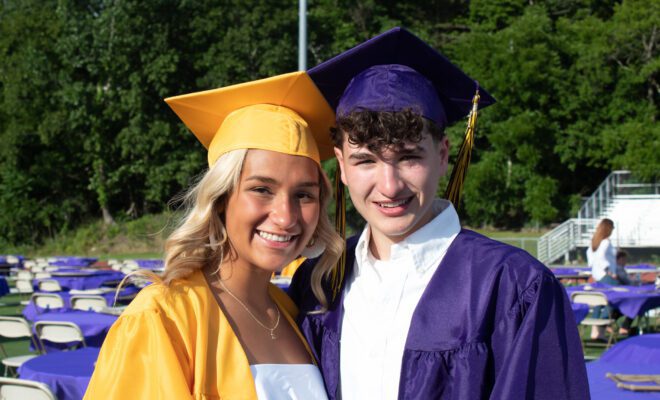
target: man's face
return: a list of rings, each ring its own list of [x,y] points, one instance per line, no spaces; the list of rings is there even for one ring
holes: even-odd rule
[[[341,179],[348,188],[354,206],[370,225],[372,237],[376,240],[386,239],[395,243],[401,241],[427,223],[433,218],[432,205],[440,178],[446,173],[448,160],[448,141],[446,137],[436,141],[427,133],[419,143],[406,143],[401,147],[388,147],[377,153],[372,152],[365,146],[349,144],[348,137],[345,133],[342,148],[335,148],[335,152],[341,171]]]

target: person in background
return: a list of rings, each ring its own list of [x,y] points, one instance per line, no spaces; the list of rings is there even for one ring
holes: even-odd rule
[[[616,250],[609,239],[614,229],[614,224],[612,220],[605,218],[600,221],[592,237],[591,243],[586,252],[587,264],[590,267],[593,280],[597,282],[606,277],[609,269],[614,274],[616,270]]]
[[[330,399],[588,399],[589,392],[582,350],[569,299],[553,273],[526,252],[462,228],[453,203],[436,197],[439,182],[448,170],[449,142],[444,129],[470,113],[468,133],[473,126],[477,106],[495,102],[482,88],[475,97],[478,84],[422,40],[402,28],[394,28],[307,71],[337,112],[337,125],[332,134],[342,182],[347,186],[353,204],[368,223],[364,230],[348,240],[344,273],[336,280],[326,282],[325,289],[332,301],[327,309],[317,302],[309,284],[315,273],[314,259],[302,265],[295,274],[289,293],[300,308],[299,324],[319,361]]]
[[[617,285],[631,285],[636,284],[629,277],[625,269],[627,262],[628,253],[623,250],[619,250],[616,254],[616,270],[614,277]],[[625,316],[621,324],[618,333],[620,335],[630,335],[630,329],[633,319],[629,317]],[[611,314],[612,318],[618,319],[624,315],[618,309],[612,309]]]
[[[617,284],[616,275],[616,249],[611,243],[609,239],[613,232],[614,228],[614,222],[610,219],[604,218],[598,224],[586,252],[587,264],[591,269],[592,278],[594,281],[606,284]],[[610,318],[610,307],[598,306],[593,309],[592,314],[594,318]],[[605,328],[601,327],[593,326],[591,332],[591,340],[605,341]]]
[[[296,307],[284,293],[269,282],[273,273],[307,251],[323,250],[318,272],[311,284],[323,305],[328,303],[320,289],[320,280],[336,263],[343,250],[342,240],[330,223],[325,210],[332,189],[320,166],[321,160],[332,156],[332,148],[325,133],[334,119],[334,113],[307,75],[299,72],[214,90],[169,98],[167,102],[208,150],[209,170],[185,196],[189,207],[181,223],[166,241],[165,272],[162,278],[151,275],[155,283],[143,289],[112,327],[104,343],[86,394],[85,399],[327,399],[316,361],[295,323]]]

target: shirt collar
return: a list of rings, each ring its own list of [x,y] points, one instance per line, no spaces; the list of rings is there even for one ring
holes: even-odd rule
[[[400,242],[392,245],[390,252],[390,261],[408,256],[412,258],[415,270],[421,274],[425,272],[439,261],[461,228],[457,212],[451,203],[444,199],[435,199],[432,206],[435,216],[432,220]],[[370,234],[370,228],[367,223],[358,241],[355,252],[355,276],[359,275],[361,267],[368,263]]]

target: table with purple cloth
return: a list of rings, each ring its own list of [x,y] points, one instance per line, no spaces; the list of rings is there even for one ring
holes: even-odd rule
[[[634,337],[621,341],[604,353],[600,359],[586,364],[590,390],[592,399],[640,400],[653,399],[660,399],[660,392],[635,392],[617,387],[615,382],[605,376],[609,373],[632,374],[660,374],[660,334],[648,334]]]
[[[48,385],[59,400],[82,400],[94,370],[94,366],[99,354],[99,348],[89,347],[73,351],[50,353],[26,361],[19,369],[20,378],[37,381]]]
[[[598,282],[588,285],[580,285],[565,288],[569,295],[573,292],[578,291],[584,291],[599,292],[605,294],[611,307],[618,309],[624,315],[630,318],[634,318],[642,315],[647,311],[660,306],[660,290],[657,290],[653,284],[649,284],[638,286],[626,286],[628,285],[613,286]]]
[[[589,307],[587,304],[577,303],[573,303],[571,304],[575,319],[577,324],[580,324],[581,321],[585,319],[589,312]]]
[[[550,267],[551,270],[555,276],[559,279],[583,279],[588,280],[591,276],[591,271],[589,267]]]
[[[23,315],[27,320],[34,321],[35,317],[40,314],[46,312],[50,312],[50,313],[71,311],[70,297],[76,295],[80,296],[91,295],[96,295],[104,297],[109,308],[116,305],[114,304],[115,296],[115,290],[105,292],[97,294],[91,293],[85,293],[73,294],[64,291],[60,292],[36,292],[34,293],[55,294],[59,295],[64,300],[65,307],[51,310],[38,307],[32,302],[28,303],[22,312]],[[132,297],[141,289],[133,286],[129,286],[122,288],[117,299]]]
[[[5,277],[0,276],[0,296],[3,296],[9,293],[10,293],[10,289],[6,279]]]
[[[163,260],[157,259],[138,259],[136,260],[135,260],[139,267],[143,269],[156,270],[156,271],[161,270],[164,268],[164,264]]]
[[[93,311],[70,310],[62,312],[45,312],[38,315],[34,318],[33,322],[42,321],[59,321],[72,322],[79,326],[83,334],[87,346],[96,347],[100,347],[113,323],[117,320],[118,316],[109,314],[98,313]],[[47,348],[49,351],[64,347],[54,344],[49,344]]]
[[[124,278],[125,275],[121,272],[110,270],[85,270],[73,271],[67,270],[59,271],[60,270],[51,272],[51,278],[46,278],[56,280],[64,290],[82,290],[95,289],[101,287],[104,283],[114,281],[119,281]],[[35,288],[37,288],[39,279],[34,281]]]
[[[54,256],[55,260],[49,262],[50,265],[57,266],[84,267],[86,267],[94,263],[98,260],[97,258],[77,257],[55,257]]]

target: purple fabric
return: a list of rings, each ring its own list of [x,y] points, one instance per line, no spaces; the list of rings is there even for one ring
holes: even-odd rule
[[[136,261],[139,267],[145,269],[162,269],[164,266],[163,260],[157,259],[146,259],[142,260],[138,259]]]
[[[97,258],[75,257],[55,257],[56,261],[50,261],[49,264],[56,266],[72,266],[85,267],[90,265],[94,263],[98,260]]]
[[[52,277],[46,279],[53,279],[59,282],[61,287],[65,290],[80,290],[97,289],[107,282],[121,280],[125,275],[121,272],[109,270],[96,270],[94,271],[80,271],[76,272],[72,271],[55,271],[51,273]],[[38,280],[35,280],[35,288],[39,288],[37,284]]]
[[[570,303],[561,285],[548,269],[522,250],[492,240],[468,230],[462,230],[452,244],[424,293],[413,315],[403,356],[399,393],[399,399],[475,399],[480,398],[503,399],[588,399],[589,395],[582,349]],[[299,323],[319,363],[330,399],[336,399],[339,394],[339,339],[341,335],[342,295],[331,304],[328,312],[320,314],[307,314],[319,307],[309,286],[312,262],[303,265],[295,275],[290,292],[300,308]],[[347,277],[352,271],[356,237],[347,243]]]
[[[399,64],[410,68],[427,78],[434,87],[443,109],[444,122],[451,124],[465,117],[472,109],[472,99],[478,86],[477,82],[451,63],[448,59],[413,34],[402,28],[396,27],[364,42],[316,66],[307,72],[333,109],[337,109],[342,95],[353,78],[367,69],[378,65]],[[356,108],[364,108],[374,100],[383,97],[383,88],[376,82],[367,84],[367,92],[358,98],[348,99],[341,109],[348,113]],[[412,85],[405,88],[408,97],[393,101],[398,109],[420,106],[417,100],[428,99],[426,85],[417,86],[419,79],[406,81]],[[496,102],[485,90],[480,89],[480,108]],[[432,119],[439,117],[440,109],[430,114]],[[368,99],[372,95],[375,99]],[[417,94],[411,93],[420,90]]]
[[[590,275],[590,268],[551,268],[551,270],[556,277],[561,278],[580,278],[589,279]],[[585,272],[589,273],[589,274],[585,274]]]
[[[585,304],[577,303],[572,303],[571,305],[575,318],[577,324],[578,324],[583,320],[585,319],[589,312],[589,306]]]
[[[354,111],[364,110],[393,112],[411,108],[419,114],[443,127],[447,125],[447,119],[441,102],[435,89],[430,81],[412,68],[396,64],[374,66],[360,73],[352,79],[338,103],[337,112],[338,117],[345,116]]]
[[[632,269],[647,270],[650,272],[654,272],[658,270],[658,269],[659,268],[654,265],[648,264],[640,264],[636,265],[631,265],[625,266],[625,269]]]
[[[654,284],[649,284],[638,286],[626,286],[622,285],[614,286],[598,282],[590,285],[593,291],[604,293],[611,307],[618,309],[624,315],[630,318],[634,318],[643,314],[647,311],[660,306],[660,290],[656,290]],[[584,291],[585,284],[566,288],[569,294],[576,291]],[[613,288],[623,288],[628,291],[618,291]]]
[[[7,281],[5,277],[0,277],[0,296],[3,296],[9,293],[10,293],[10,289],[8,285]]]
[[[41,321],[60,321],[73,322],[79,326],[85,338],[86,346],[91,347],[101,347],[102,344],[112,324],[117,320],[118,316],[93,312],[93,311],[70,310],[63,312],[47,312],[40,314],[35,317],[34,322]],[[53,343],[48,345],[48,351],[60,349],[66,346]]]
[[[34,321],[37,315],[46,312],[51,313],[66,312],[71,310],[70,299],[72,295],[68,292],[61,291],[63,292],[36,292],[41,293],[57,294],[63,299],[65,306],[64,308],[54,309],[53,310],[37,307],[31,302],[23,309],[22,313],[25,318],[30,321]],[[135,295],[140,289],[133,286],[129,286],[122,289],[119,294],[119,298],[131,296]],[[115,291],[105,293],[99,295],[105,298],[108,306],[114,306]],[[84,296],[84,293],[79,295]]]
[[[594,399],[604,399],[629,400],[660,399],[660,393],[644,392],[639,393],[617,388],[615,383],[605,376],[608,373],[641,374],[660,374],[660,334],[648,334],[629,338],[618,343],[603,354],[599,360],[587,364],[587,372],[589,377],[590,391]]]
[[[71,351],[45,354],[27,361],[19,369],[19,374],[21,379],[28,379],[44,383],[48,385],[59,400],[77,400],[82,399],[89,383],[94,369],[94,365],[98,357],[100,348],[89,347]]]

